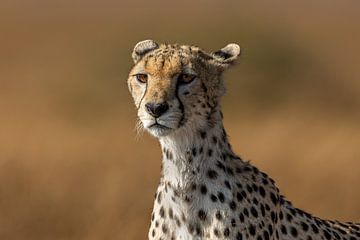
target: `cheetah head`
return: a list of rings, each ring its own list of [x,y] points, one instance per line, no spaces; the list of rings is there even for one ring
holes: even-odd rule
[[[133,98],[138,111],[138,115],[141,125],[155,137],[161,137],[178,132],[182,130],[189,130],[193,131],[205,129],[209,123],[211,116],[218,107],[221,96],[225,93],[225,87],[222,78],[222,72],[233,64],[240,54],[240,47],[236,44],[229,44],[223,48],[213,53],[208,53],[197,47],[185,45],[171,44],[159,44],[151,40],[146,40],[137,43],[133,50],[132,55],[134,65],[129,73],[128,86]]]

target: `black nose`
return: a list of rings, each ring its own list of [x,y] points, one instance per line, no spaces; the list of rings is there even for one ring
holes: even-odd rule
[[[149,114],[156,118],[160,117],[160,116],[166,112],[169,108],[168,104],[165,102],[161,103],[149,103],[145,104],[146,109]]]

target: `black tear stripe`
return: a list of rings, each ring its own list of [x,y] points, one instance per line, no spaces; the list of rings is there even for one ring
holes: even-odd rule
[[[179,108],[182,114],[182,116],[179,122],[179,124],[178,128],[179,128],[184,125],[185,121],[184,122],[185,118],[185,115],[184,106],[180,98],[179,97],[179,84],[180,86],[179,80],[176,84],[176,89],[175,93],[176,97],[179,102]]]
[[[149,84],[146,84],[145,91],[140,101],[138,106],[137,107],[138,111],[140,107],[143,100],[143,99],[147,93],[148,85]]]

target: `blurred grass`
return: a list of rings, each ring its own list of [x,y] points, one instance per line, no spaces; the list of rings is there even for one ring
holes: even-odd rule
[[[242,55],[238,65],[226,74],[228,94],[223,101],[226,125],[235,149],[274,178],[286,196],[297,205],[322,217],[344,220],[360,221],[359,190],[355,184],[360,181],[359,158],[360,129],[358,123],[360,118],[359,45],[360,39],[358,3],[353,1],[314,2],[290,3],[283,1],[250,3],[205,1],[187,1],[167,3],[163,1],[143,2],[138,1],[102,2],[77,0],[72,2],[49,1],[30,1],[26,3],[17,0],[1,2],[0,16],[0,92],[0,239],[145,239],[155,189],[159,178],[160,156],[156,141],[145,134],[137,140],[134,129],[136,114],[126,84],[127,72],[131,66],[130,51],[137,41],[149,38],[162,42],[175,42],[198,45],[210,51],[220,48],[230,42],[238,42],[242,48]]]

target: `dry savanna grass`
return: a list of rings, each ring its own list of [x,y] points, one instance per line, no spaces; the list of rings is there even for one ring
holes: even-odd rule
[[[327,1],[292,3],[284,1],[250,3],[209,1],[166,3],[162,1],[146,2],[77,1],[67,2],[41,0],[24,3],[17,1],[4,1],[0,10],[0,86],[0,239],[54,240],[145,239],[155,190],[158,181],[160,168],[160,151],[156,140],[145,133],[138,138],[135,129],[136,113],[126,85],[127,72],[131,66],[130,51],[136,42],[149,38],[161,41],[195,44],[213,51],[229,42],[238,42],[242,47],[242,57],[238,65],[226,74],[228,93],[223,102],[226,126],[233,146],[237,152],[274,178],[282,191],[295,205],[321,217],[350,221],[360,221],[360,162],[360,70],[360,53],[359,4],[355,2]]]

